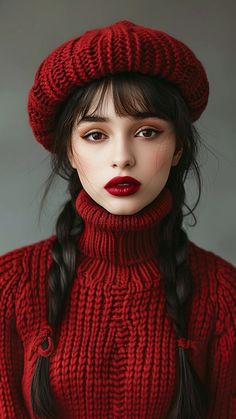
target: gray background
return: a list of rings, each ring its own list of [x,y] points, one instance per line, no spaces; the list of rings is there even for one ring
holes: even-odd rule
[[[197,125],[205,145],[198,156],[204,182],[201,201],[195,212],[198,222],[197,226],[190,228],[186,224],[192,220],[190,217],[184,222],[190,238],[200,246],[213,252],[236,264],[236,227],[235,223],[236,205],[236,184],[235,91],[235,46],[236,42],[235,29],[236,6],[234,1],[192,1],[125,0],[61,1],[63,0],[18,1],[5,0],[0,2],[0,49],[1,53],[0,76],[0,221],[0,253],[43,239],[54,233],[54,224],[62,203],[67,197],[65,193],[65,184],[59,179],[49,195],[40,223],[38,223],[39,207],[45,181],[49,172],[49,154],[34,139],[28,124],[26,108],[28,91],[33,81],[36,69],[44,57],[61,43],[89,29],[108,24],[120,19],[125,19],[165,31],[183,41],[190,46],[203,63],[206,69],[210,83],[210,97],[208,107]],[[188,204],[191,204],[196,185],[191,179],[187,183]]]

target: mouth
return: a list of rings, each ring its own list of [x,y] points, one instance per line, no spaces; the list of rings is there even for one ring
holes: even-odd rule
[[[125,184],[120,185],[118,184],[115,186],[111,186],[106,188],[107,192],[109,192],[109,194],[117,196],[125,196],[132,195],[138,191],[140,187],[140,185],[135,185],[130,183],[130,184],[123,185]]]
[[[139,186],[142,184],[134,178],[126,176],[127,177],[116,177],[110,180],[105,186],[106,190],[107,188],[116,187],[126,187],[135,186]]]

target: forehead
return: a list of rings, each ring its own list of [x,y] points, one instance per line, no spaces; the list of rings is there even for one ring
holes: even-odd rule
[[[102,115],[111,114],[111,113],[116,114],[120,116],[136,116],[137,113],[144,112],[148,112],[157,113],[157,111],[147,99],[144,95],[141,88],[127,81],[123,84],[117,84],[111,80],[107,83],[101,83],[94,92],[92,99],[86,111],[86,114],[92,114],[94,113]]]

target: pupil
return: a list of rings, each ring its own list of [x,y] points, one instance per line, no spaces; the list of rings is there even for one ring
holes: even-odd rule
[[[151,129],[148,129],[144,130],[144,135],[145,135],[149,137],[150,136],[151,132]],[[149,135],[148,135],[148,134],[149,134]]]

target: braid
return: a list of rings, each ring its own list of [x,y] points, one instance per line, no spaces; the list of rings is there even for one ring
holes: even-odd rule
[[[188,238],[186,232],[181,228],[183,219],[183,215],[181,203],[184,202],[185,194],[184,185],[178,186],[178,191],[173,192],[173,197],[174,203],[172,212],[163,221],[160,226],[160,236],[159,267],[165,278],[166,306],[167,311],[173,319],[175,332],[178,338],[186,338],[186,319],[185,314],[186,306],[191,298],[193,291],[193,282],[191,272],[186,260]],[[207,410],[207,395],[206,390],[190,363],[184,348],[179,347],[179,383],[175,400],[170,413],[167,419],[202,419]]]
[[[73,280],[76,268],[77,252],[76,238],[81,232],[83,228],[83,221],[79,214],[75,211],[74,202],[79,191],[78,182],[76,182],[77,175],[73,172],[69,182],[69,190],[71,198],[65,205],[57,220],[56,227],[56,235],[57,237],[52,246],[52,256],[53,262],[48,275],[49,292],[48,299],[48,321],[49,325],[56,329],[62,319],[65,304],[65,300],[70,286]],[[51,419],[56,418],[56,406],[50,389],[49,376],[49,369],[50,363],[49,358],[39,356],[36,362],[35,370],[31,384],[31,401],[34,413],[39,417],[45,417]]]

